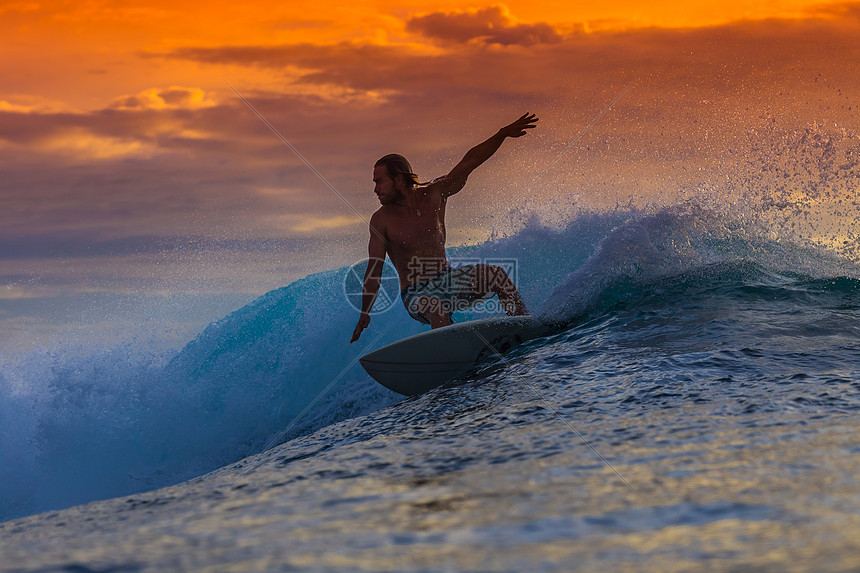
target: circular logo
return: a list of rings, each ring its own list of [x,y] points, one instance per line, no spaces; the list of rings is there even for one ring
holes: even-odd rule
[[[398,276],[393,265],[386,259],[383,264],[379,291],[369,314],[379,314],[388,310],[393,306],[399,298],[400,293]],[[350,305],[357,311],[361,312],[364,293],[364,276],[370,259],[364,259],[348,267],[344,278],[343,287],[345,296]],[[380,259],[374,259],[377,263]]]

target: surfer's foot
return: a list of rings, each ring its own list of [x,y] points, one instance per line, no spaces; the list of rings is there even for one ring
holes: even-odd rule
[[[494,265],[476,265],[473,281],[473,291],[476,297],[481,297],[491,291],[498,296],[503,308],[508,316],[523,316],[529,314],[522,298],[514,283],[502,268]]]

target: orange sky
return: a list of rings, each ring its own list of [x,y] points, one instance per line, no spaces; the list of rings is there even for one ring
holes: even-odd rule
[[[465,151],[526,110],[541,114],[541,126],[527,137],[508,144],[475,175],[449,211],[450,241],[481,240],[511,206],[532,198],[537,205],[607,206],[634,197],[672,201],[708,186],[728,196],[765,183],[760,167],[773,152],[799,154],[798,162],[781,157],[781,163],[818,162],[817,149],[798,143],[806,132],[840,139],[840,153],[848,155],[860,125],[860,2],[636,2],[509,1],[505,3],[417,2],[300,2],[124,0],[14,1],[0,5],[0,157],[4,208],[0,214],[0,283],[8,300],[87,290],[219,290],[259,294],[309,272],[350,263],[364,255],[367,226],[335,197],[241,103],[223,81],[237,87],[334,184],[366,219],[376,207],[368,167],[381,155],[395,150],[410,157],[423,180],[444,174]],[[576,147],[536,182],[535,175],[627,85],[636,85]],[[189,258],[163,259],[163,252],[179,252],[194,244],[222,263],[203,280],[189,280]],[[768,188],[774,201],[798,196],[778,186]],[[831,178],[846,183],[844,171]]]
[[[179,62],[145,57],[187,46],[204,47],[243,45],[269,46],[307,42],[324,45],[343,41],[411,45],[417,50],[439,50],[429,39],[407,29],[406,21],[415,15],[486,9],[500,6],[511,24],[545,23],[563,32],[578,29],[593,31],[654,27],[703,27],[750,19],[827,17],[838,18],[846,3],[801,0],[758,2],[739,0],[716,0],[705,2],[653,2],[625,1],[587,2],[516,0],[504,3],[477,3],[465,5],[461,2],[356,2],[347,7],[342,3],[310,2],[222,2],[97,0],[43,1],[13,0],[0,7],[0,21],[5,39],[0,47],[3,83],[0,99],[9,105],[40,109],[98,109],[118,97],[156,87],[184,85],[223,92],[219,74],[225,72],[261,86],[273,81],[273,74],[250,73],[246,70],[214,70]]]

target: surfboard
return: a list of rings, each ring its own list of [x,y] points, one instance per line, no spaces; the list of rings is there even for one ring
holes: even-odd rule
[[[460,323],[420,333],[388,345],[363,356],[358,360],[371,377],[384,386],[398,393],[408,396],[418,395],[466,374],[488,356],[505,352],[514,346],[550,333],[550,329],[532,316],[514,316],[510,317],[497,317]]]

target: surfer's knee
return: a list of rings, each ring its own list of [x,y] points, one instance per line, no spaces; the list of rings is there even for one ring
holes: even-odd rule
[[[484,265],[489,268],[487,271],[489,279],[488,287],[485,292],[493,292],[498,295],[500,301],[507,315],[527,315],[528,313],[524,302],[515,284],[505,270],[501,267],[494,265]]]

